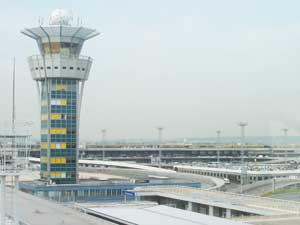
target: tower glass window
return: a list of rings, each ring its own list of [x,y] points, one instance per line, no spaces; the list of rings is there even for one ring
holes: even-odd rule
[[[42,44],[43,48],[44,54],[60,54],[63,56],[76,56],[79,51],[79,45],[78,43],[62,42],[47,42]]]

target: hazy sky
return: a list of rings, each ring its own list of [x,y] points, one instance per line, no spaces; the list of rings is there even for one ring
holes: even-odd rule
[[[215,136],[216,129],[221,129],[224,136],[235,136],[240,132],[236,124],[240,120],[249,122],[247,129],[247,135],[282,135],[281,128],[289,126],[291,135],[300,135],[300,62],[300,0],[280,0],[209,0],[156,0],[148,1],[136,0],[40,1],[1,1],[0,26],[1,30],[0,41],[1,45],[0,64],[0,114],[2,123],[10,119],[12,58],[16,55],[17,63],[17,119],[35,121],[34,136],[39,134],[39,109],[35,84],[30,75],[26,57],[38,53],[36,43],[20,33],[21,28],[37,26],[39,15],[47,20],[52,10],[58,8],[71,9],[74,14],[82,16],[84,25],[99,30],[101,35],[86,42],[82,54],[93,57],[94,61],[89,79],[84,93],[80,133],[81,139],[94,139],[100,136],[100,129],[107,128],[107,138],[156,138],[155,126],[165,126],[164,138],[198,137]]]

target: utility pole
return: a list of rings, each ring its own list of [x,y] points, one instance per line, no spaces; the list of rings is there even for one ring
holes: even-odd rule
[[[162,140],[162,132],[164,128],[160,126],[158,128],[157,126],[158,134],[158,140],[159,156],[159,168],[161,168],[162,158],[162,152],[161,148]]]
[[[241,167],[240,184],[240,193],[244,193],[243,192],[244,179],[247,172],[247,167],[245,166],[244,157],[244,153],[245,137],[245,127],[249,124],[245,122],[239,122],[238,125],[241,129],[241,149],[240,147],[241,155]]]

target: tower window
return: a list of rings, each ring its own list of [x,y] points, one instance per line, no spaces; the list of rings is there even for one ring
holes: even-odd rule
[[[54,69],[58,69],[57,65],[56,67],[55,65]]]
[[[41,70],[43,70],[43,67],[40,67]]]
[[[64,69],[66,69],[66,66],[61,67]]]
[[[85,68],[82,68],[82,71],[85,71]]]
[[[37,67],[34,69],[38,70],[38,67]]]
[[[47,69],[51,69],[51,67],[49,66],[47,66]]]
[[[75,68],[71,67],[70,66],[70,70],[73,70]]]
[[[77,70],[80,70],[80,67],[77,67]]]

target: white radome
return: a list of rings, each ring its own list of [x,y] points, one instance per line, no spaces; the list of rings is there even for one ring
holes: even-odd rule
[[[50,20],[50,25],[69,25],[73,18],[72,12],[66,10],[60,9],[56,9],[51,13]]]

